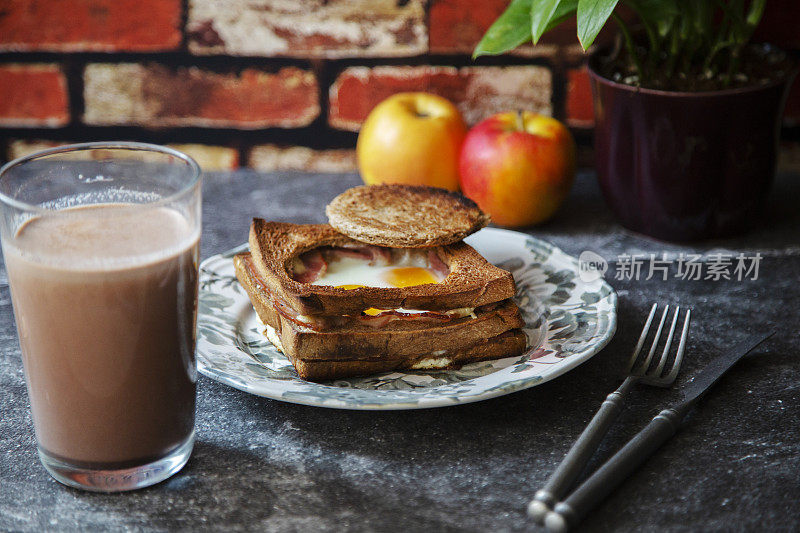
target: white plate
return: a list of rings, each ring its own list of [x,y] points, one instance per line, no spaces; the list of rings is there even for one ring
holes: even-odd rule
[[[252,394],[294,403],[333,408],[382,410],[427,408],[455,405],[492,398],[534,386],[563,374],[596,354],[615,333],[617,300],[615,291],[602,279],[584,283],[579,276],[577,260],[544,241],[514,231],[486,228],[465,240],[491,262],[512,272],[517,285],[516,299],[525,320],[529,351],[522,356],[470,364],[458,370],[423,372],[391,372],[365,377],[338,380],[321,384],[301,380],[286,357],[276,350],[263,334],[263,327],[235,276],[231,257],[246,249],[246,245],[208,259],[201,264],[197,348],[199,370],[206,376]]]

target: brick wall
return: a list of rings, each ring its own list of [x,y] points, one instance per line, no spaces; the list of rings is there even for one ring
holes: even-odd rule
[[[440,94],[455,102],[470,124],[501,110],[524,108],[555,116],[571,125],[583,147],[589,147],[592,122],[591,94],[572,26],[561,27],[537,47],[526,47],[506,56],[472,61],[469,56],[485,30],[507,4],[506,0],[236,0],[0,0],[0,151],[7,160],[39,148],[70,142],[115,139],[148,141],[175,146],[194,156],[209,170],[251,166],[258,169],[299,169],[337,172],[354,169],[353,148],[359,126],[375,103],[396,91],[419,90]],[[800,49],[800,38],[794,23],[800,16],[800,3],[793,0],[771,0],[759,37],[791,49]],[[796,88],[787,110],[787,139],[798,138],[796,132],[800,119],[800,88]]]

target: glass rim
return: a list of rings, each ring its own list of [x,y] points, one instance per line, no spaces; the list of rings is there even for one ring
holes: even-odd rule
[[[191,178],[187,184],[179,190],[169,195],[150,202],[145,202],[140,205],[155,205],[163,203],[168,203],[179,197],[195,187],[200,182],[202,171],[198,164],[194,159],[180,151],[165,146],[148,143],[128,141],[97,141],[91,142],[70,144],[41,150],[15,159],[8,162],[0,167],[0,183],[11,169],[40,158],[47,157],[61,153],[100,149],[156,152],[175,157],[187,164],[191,171]],[[15,208],[27,211],[46,213],[54,212],[59,210],[45,208],[16,199],[9,196],[0,190],[0,202]]]

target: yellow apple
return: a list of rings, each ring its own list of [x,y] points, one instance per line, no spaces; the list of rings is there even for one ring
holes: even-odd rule
[[[457,108],[447,99],[431,94],[418,92],[396,94],[384,100],[371,111],[359,132],[357,144],[357,161],[362,178],[366,184],[393,183],[434,186],[457,191],[459,187],[458,163],[461,145],[466,134],[466,126]]]

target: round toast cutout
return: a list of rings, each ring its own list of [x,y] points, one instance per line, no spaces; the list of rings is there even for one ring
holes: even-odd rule
[[[340,232],[356,240],[378,246],[405,248],[415,248],[445,245],[460,241],[488,224],[489,218],[473,201],[458,193],[434,187],[386,184],[351,188],[333,199],[326,209],[330,225]]]

